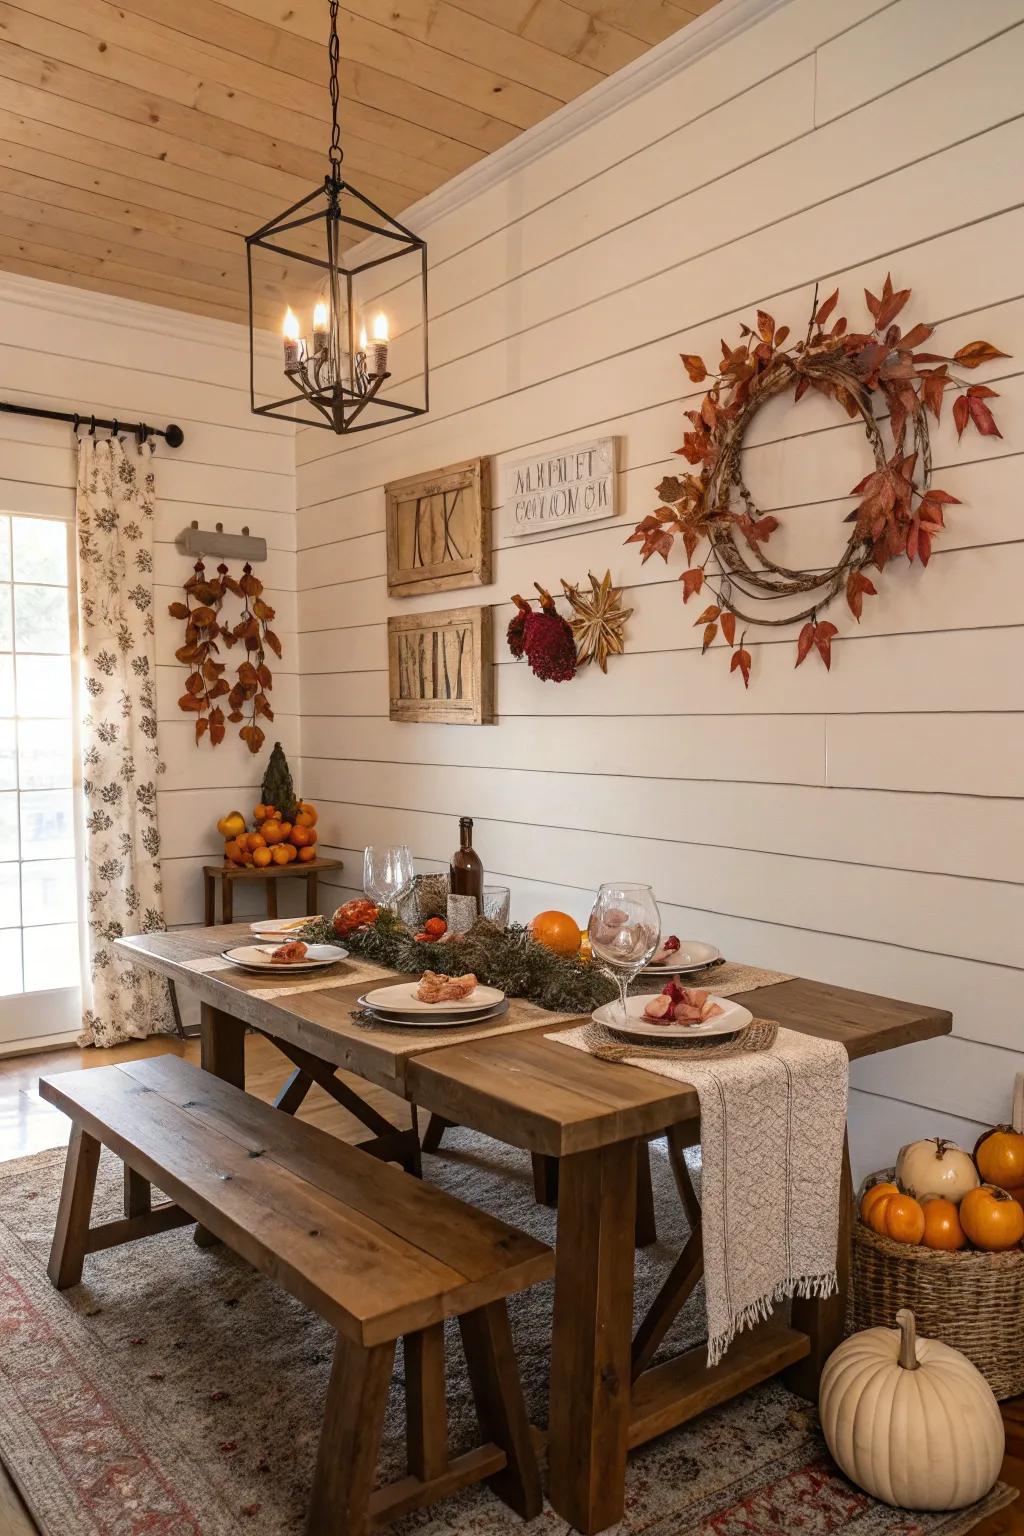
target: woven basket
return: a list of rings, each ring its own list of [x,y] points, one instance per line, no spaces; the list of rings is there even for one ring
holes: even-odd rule
[[[852,1324],[856,1330],[877,1326],[893,1327],[897,1310],[903,1306],[914,1311],[919,1335],[936,1338],[966,1355],[985,1377],[998,1400],[1024,1392],[1024,1249],[995,1253],[965,1250],[948,1252],[897,1243],[855,1219],[853,1238]]]

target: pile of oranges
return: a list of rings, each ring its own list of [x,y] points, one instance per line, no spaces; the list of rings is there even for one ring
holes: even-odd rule
[[[316,857],[318,811],[311,803],[298,801],[292,821],[287,820],[274,806],[261,803],[253,807],[253,831],[245,831],[245,817],[235,810],[218,822],[218,829],[225,838],[224,847],[225,863],[233,868],[248,865],[260,868],[286,865],[293,862],[308,863]]]

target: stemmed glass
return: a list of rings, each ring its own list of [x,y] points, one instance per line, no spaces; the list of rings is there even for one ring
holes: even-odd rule
[[[366,846],[364,853],[363,886],[365,894],[380,907],[396,909],[398,902],[412,887],[415,876],[412,854],[407,845]]]
[[[660,936],[660,913],[650,885],[601,884],[589,921],[588,930],[593,954],[612,974],[618,985],[623,1022],[627,1021],[627,994],[629,985],[656,952]]]

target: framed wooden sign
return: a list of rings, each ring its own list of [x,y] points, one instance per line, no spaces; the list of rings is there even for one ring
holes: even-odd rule
[[[493,724],[493,678],[491,610],[481,606],[388,618],[390,719],[416,723]]]
[[[386,485],[387,587],[389,596],[405,596],[489,584],[491,577],[490,501],[489,460],[481,458],[458,463],[439,471],[409,477]]]
[[[504,464],[502,469],[503,527],[509,535],[524,536],[609,518],[617,514],[616,437],[578,442]]]

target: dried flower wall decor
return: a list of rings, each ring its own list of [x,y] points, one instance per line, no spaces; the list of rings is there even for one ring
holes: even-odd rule
[[[507,642],[515,660],[525,656],[533,672],[542,680],[570,681],[580,668],[593,661],[606,673],[608,656],[623,654],[623,629],[633,610],[621,608],[622,589],[612,587],[610,570],[600,580],[588,572],[590,589],[560,580],[571,611],[569,620],[558,613],[553,596],[536,582],[541,609],[535,611],[531,601],[517,594],[512,598],[518,610],[508,625]]]
[[[275,718],[267,697],[274,679],[264,660],[267,646],[280,658],[282,652],[279,638],[269,626],[275,611],[262,600],[263,586],[247,563],[240,579],[233,578],[225,564],[218,565],[216,577],[208,579],[203,561],[198,560],[184,585],[185,601],[170,603],[168,611],[173,618],[185,621],[184,644],[175,651],[176,659],[189,667],[185,691],[177,703],[183,712],[196,715],[195,734],[197,746],[206,735],[214,747],[226,737],[226,720],[236,723],[246,721],[238,733],[253,754],[260,752],[265,736],[257,717]],[[228,666],[219,660],[222,645],[229,649],[241,642],[247,655],[238,668],[233,686],[224,676]],[[233,626],[225,621],[222,610],[228,593],[242,599],[242,616]],[[218,700],[227,698],[227,716]]]
[[[946,389],[961,390],[952,407],[958,439],[970,424],[983,436],[1001,436],[987,403],[997,392],[983,384],[968,385],[958,374],[1007,355],[986,341],[970,341],[951,356],[921,350],[935,328],[919,322],[904,334],[894,321],[911,296],[910,288],[895,290],[888,274],[879,297],[865,290],[865,301],[873,322],[870,332],[849,332],[847,318],[839,317],[825,330],[839,301],[839,289],[812,310],[805,336],[787,348],[788,326],[777,327],[770,314],[758,310],[755,330],[745,324],[735,349],[722,342],[722,362],[714,375],[697,355],[681,355],[692,383],[714,379],[698,408],[685,413],[692,425],[678,451],[696,471],[664,479],[656,489],[664,504],[637,524],[627,543],[640,543],[643,562],[656,553],[666,560],[678,536],[690,562],[702,539],[710,546],[703,562],[681,573],[683,603],[707,587],[714,599],[694,622],[703,626],[702,653],[721,635],[731,651],[730,671],[739,672],[748,687],[751,664],[744,631],[736,648],[736,623],[772,627],[800,624],[794,665],[799,666],[814,649],[827,669],[837,626],[819,615],[842,592],[853,617],[860,621],[864,597],[878,594],[866,567],[882,572],[900,554],[927,567],[933,540],[944,525],[943,507],[959,503],[955,496],[932,486],[928,412],[938,423]],[[814,388],[860,420],[874,457],[874,467],[850,492],[862,501],[844,520],[854,526],[838,562],[827,570],[798,570],[773,563],[764,548],[780,521],[760,512],[742,478],[741,457],[745,433],[762,405],[792,388],[794,402]],[[798,612],[774,619],[750,611],[746,603],[803,595],[812,600]],[[888,413],[888,448],[882,430]]]

